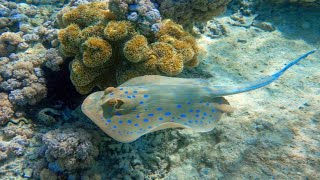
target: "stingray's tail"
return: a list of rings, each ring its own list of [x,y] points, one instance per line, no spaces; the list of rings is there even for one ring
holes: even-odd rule
[[[314,53],[317,50],[312,50],[301,56],[295,60],[286,65],[286,66],[277,72],[272,75],[254,82],[248,83],[243,85],[235,86],[221,86],[211,87],[210,90],[215,96],[222,96],[240,93],[249,91],[263,87],[275,81],[276,80],[288,69],[299,62],[300,61],[305,58],[309,55]]]

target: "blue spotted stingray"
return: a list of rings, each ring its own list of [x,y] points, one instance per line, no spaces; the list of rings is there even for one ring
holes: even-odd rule
[[[287,69],[316,51],[310,51],[288,64],[282,69],[274,74],[266,77],[257,81],[237,86],[214,86],[204,79],[191,79],[177,78],[154,75],[141,76],[132,79],[128,81],[116,88],[110,87],[103,91],[93,93],[86,98],[82,105],[82,111],[107,134],[116,140],[122,142],[131,142],[148,133],[167,128],[184,128],[191,129],[197,132],[207,132],[212,130],[220,119],[223,113],[232,112],[233,108],[229,104],[223,96],[245,92],[260,88],[269,84],[278,79]]]

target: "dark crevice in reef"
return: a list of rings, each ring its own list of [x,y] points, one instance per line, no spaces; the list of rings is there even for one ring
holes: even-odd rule
[[[45,73],[45,77],[47,81],[46,85],[48,90],[47,95],[46,101],[47,103],[54,102],[61,102],[65,105],[72,109],[74,109],[78,107],[82,102],[85,97],[85,96],[80,95],[76,90],[71,81],[69,77],[70,75],[69,68],[68,70],[68,65],[71,60],[72,59],[68,58],[64,61],[67,63],[65,63],[61,66],[61,70],[57,72],[55,72],[45,67],[41,68],[43,69]]]

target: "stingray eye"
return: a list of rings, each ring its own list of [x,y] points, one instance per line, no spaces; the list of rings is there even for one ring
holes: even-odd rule
[[[124,103],[125,102],[120,99],[118,99],[112,98],[114,99],[109,99],[106,103],[107,105],[112,107],[116,109],[120,109],[120,108]]]

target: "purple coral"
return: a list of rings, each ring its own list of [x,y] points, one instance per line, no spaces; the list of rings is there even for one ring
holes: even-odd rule
[[[151,30],[152,26],[156,23],[159,23],[162,19],[159,11],[156,4],[149,0],[110,0],[110,8],[113,13],[117,14],[118,17],[137,23],[138,27],[143,35],[148,35],[152,32]],[[157,29],[152,29],[155,30]]]

